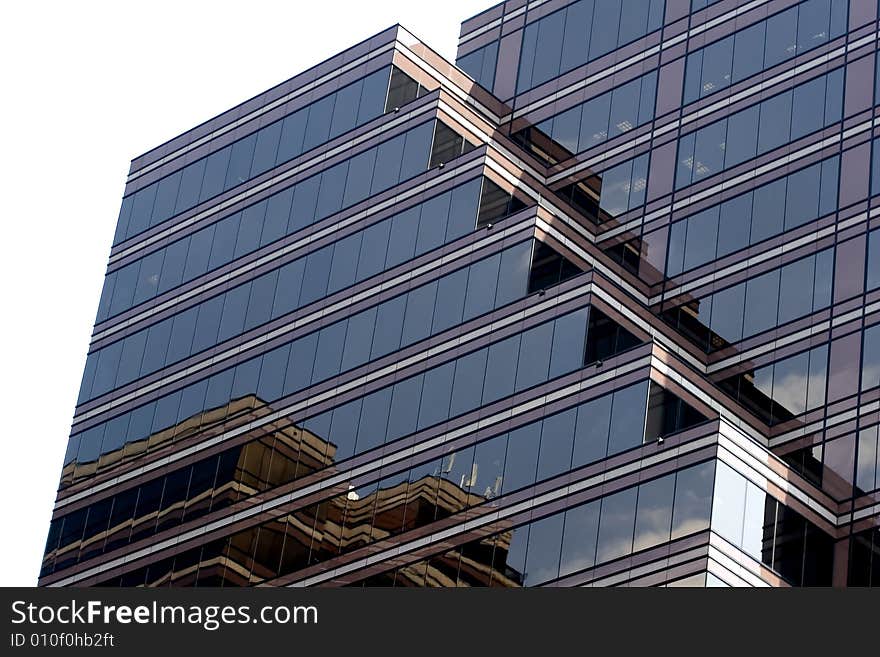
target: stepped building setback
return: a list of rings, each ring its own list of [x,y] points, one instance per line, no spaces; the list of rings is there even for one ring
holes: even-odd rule
[[[880,586],[880,135],[877,1],[868,0],[509,0],[463,22],[455,66],[397,25],[132,160],[39,575],[42,586]]]

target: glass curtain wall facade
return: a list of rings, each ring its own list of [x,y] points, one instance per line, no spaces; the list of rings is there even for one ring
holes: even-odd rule
[[[46,544],[39,584],[47,586],[880,586],[880,452],[875,404],[880,400],[880,228],[874,119],[880,94],[875,0],[544,0],[507,0],[462,23],[456,68],[397,25],[132,160]]]

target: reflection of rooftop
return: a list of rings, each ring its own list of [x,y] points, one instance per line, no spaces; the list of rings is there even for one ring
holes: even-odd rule
[[[363,494],[354,489],[314,506],[281,517],[259,529],[258,550],[252,543],[242,544],[249,534],[236,534],[226,554],[204,554],[187,568],[174,568],[175,585],[186,585],[186,576],[198,577],[201,585],[209,568],[217,583],[243,585],[275,576],[279,554],[291,559],[321,560],[449,516],[488,499],[469,491],[468,482],[447,480],[439,469],[411,483],[405,479],[393,485]],[[134,503],[127,517],[91,535],[86,525],[84,540],[76,540],[46,554],[43,563],[54,563],[57,570],[174,525],[220,509],[333,464],[337,446],[311,432],[293,425],[279,426],[275,424],[254,431],[255,437],[221,454],[214,484],[193,492],[194,483],[184,486],[180,495],[168,504],[169,491],[159,478],[158,498],[148,503],[152,511],[134,516]],[[188,436],[206,425],[234,419],[236,423],[269,413],[272,409],[252,395],[185,420],[178,425],[104,456],[90,464],[80,464],[84,472],[109,469],[126,461],[132,455]],[[491,566],[474,562],[474,569],[484,571]],[[316,544],[321,546],[322,555],[314,554]],[[162,585],[161,579],[150,585]]]
[[[434,473],[413,482],[404,481],[356,499],[344,494],[315,506],[288,514],[263,525],[258,531],[237,533],[227,550],[211,551],[211,545],[207,546],[199,559],[182,568],[176,562],[172,576],[168,568],[158,580],[147,580],[148,587],[172,583],[176,586],[191,585],[198,581],[199,585],[247,586],[275,577],[281,563],[282,571],[326,560],[338,554],[393,537],[401,532],[456,513],[486,500],[463,489],[456,483]],[[466,555],[468,566],[474,577],[503,586],[520,586],[522,576],[506,567],[499,555],[506,554],[513,531],[488,539],[488,549]],[[438,585],[445,580],[441,558],[436,564],[432,562],[426,575],[418,576],[413,567],[403,568],[399,577],[412,579],[413,585],[423,585],[426,576]]]
[[[110,524],[117,515],[121,522],[109,526],[106,531],[90,532],[86,523],[84,540],[75,540],[45,554],[44,564],[56,559],[56,569],[62,567],[66,559],[84,559],[152,534],[173,524],[215,511],[333,464],[337,446],[305,429],[281,421],[262,426],[245,435],[245,441],[224,451],[219,457],[208,457],[207,462],[211,463],[211,483],[199,490],[197,481],[190,482],[187,476],[179,492],[163,485],[162,477],[140,487],[146,491],[152,483],[158,483],[154,498],[146,499],[147,494],[136,487],[117,494],[112,516],[108,499],[106,503]],[[231,421],[236,426],[271,412],[271,408],[255,396],[248,396],[186,419],[177,425],[142,440],[101,456],[98,461],[82,464],[70,464],[64,471],[84,477],[97,472],[107,472],[151,448],[158,447],[189,436],[209,425]],[[132,497],[128,514],[120,514],[117,508],[126,506],[122,501],[127,494]],[[134,517],[136,501],[139,513]],[[151,510],[141,513],[144,506]],[[223,424],[224,431],[232,427]],[[176,472],[189,472],[186,468]]]
[[[101,453],[96,460],[82,462],[74,460],[64,466],[60,485],[64,487],[99,474],[105,474],[144,455],[198,434],[203,438],[212,433],[224,432],[269,415],[273,410],[267,403],[252,394],[231,401],[227,404],[197,413],[168,428],[153,433],[140,440],[131,441],[114,450]],[[250,438],[262,433],[289,444],[294,454],[304,445],[307,456],[319,464],[328,465],[332,463],[335,448],[307,431],[294,427],[285,419],[264,425],[250,433]]]

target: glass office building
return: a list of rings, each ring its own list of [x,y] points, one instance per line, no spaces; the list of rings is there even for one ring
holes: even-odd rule
[[[880,124],[876,125],[878,8],[875,0],[509,0],[463,22],[455,66],[397,25],[135,159],[131,165],[48,535],[40,583],[47,586],[877,586],[880,582],[880,214]]]

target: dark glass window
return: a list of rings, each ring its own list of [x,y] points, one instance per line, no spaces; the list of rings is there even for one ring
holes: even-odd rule
[[[615,393],[612,406],[608,448],[608,454],[614,454],[641,445],[644,437],[645,415],[647,407],[647,395],[648,389],[647,382],[636,386],[631,386]]]
[[[513,393],[517,370],[517,363],[520,341],[520,335],[516,335],[493,344],[488,348],[487,369],[482,400],[484,405],[505,397]]]
[[[597,545],[597,562],[609,561],[626,555],[632,552],[633,545],[634,525],[638,488],[631,488],[602,498]]]
[[[489,90],[493,89],[495,76],[498,47],[498,42],[494,41],[464,56],[457,59],[456,65],[474,78],[480,85]]]
[[[550,163],[565,159],[574,153],[581,152],[653,120],[656,91],[656,70],[639,77],[548,119],[533,127],[528,127],[513,134],[512,138],[528,149],[537,157]],[[548,136],[555,144],[546,144]]]
[[[676,189],[689,185],[741,162],[752,154],[755,134],[757,128],[757,155],[763,154],[799,137],[839,120],[843,91],[841,70],[837,69],[763,101],[757,105],[738,112],[681,137],[679,141]],[[793,125],[793,106],[797,109]]]

